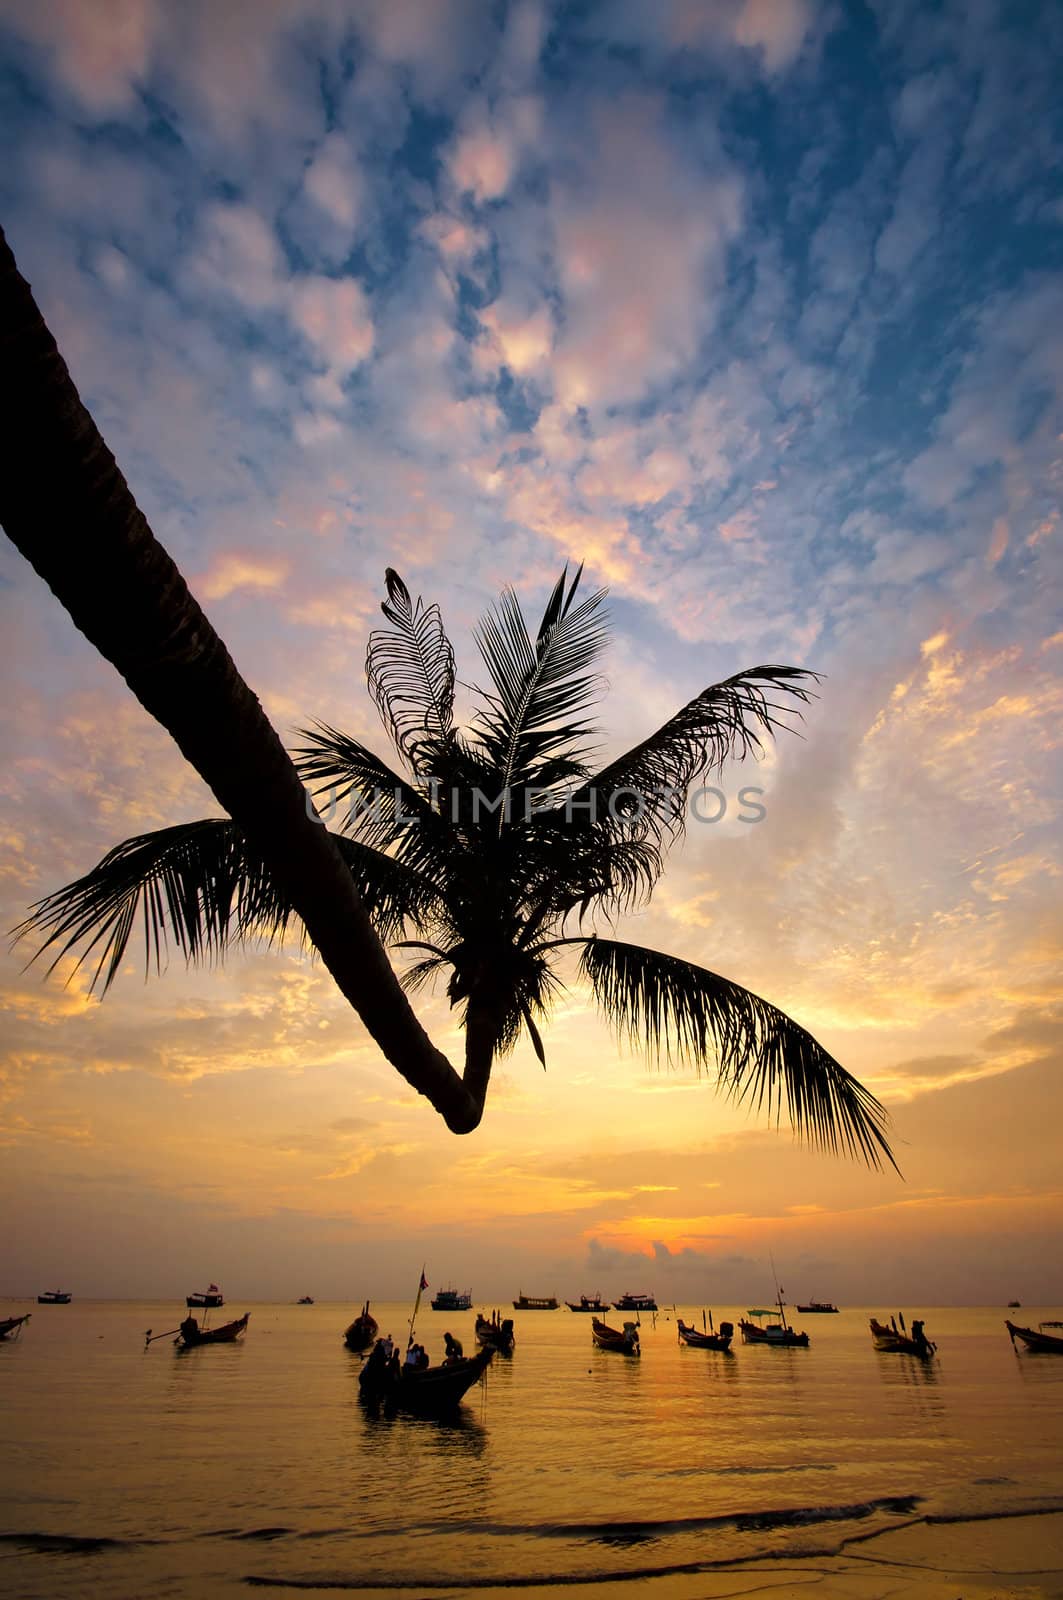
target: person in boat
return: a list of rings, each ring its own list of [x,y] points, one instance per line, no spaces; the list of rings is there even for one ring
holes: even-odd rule
[[[444,1332],[445,1355],[443,1364],[451,1364],[463,1358],[463,1347],[460,1341],[449,1332]]]
[[[180,1325],[180,1333],[188,1343],[193,1342],[199,1333],[199,1324],[195,1317],[189,1315],[184,1319]]]
[[[933,1347],[926,1337],[924,1331],[924,1321],[913,1319],[912,1326],[911,1338],[919,1354],[923,1355],[931,1351]]]
[[[387,1376],[388,1364],[388,1358],[381,1342],[379,1341],[373,1346],[366,1363],[366,1373],[375,1386],[384,1382]]]
[[[407,1369],[411,1370],[417,1370],[420,1365],[420,1361],[419,1357],[420,1347],[415,1344],[411,1344],[407,1350],[404,1364]]]
[[[390,1333],[385,1335],[383,1339],[378,1342],[384,1351],[385,1359],[389,1361],[395,1349],[391,1334]]]

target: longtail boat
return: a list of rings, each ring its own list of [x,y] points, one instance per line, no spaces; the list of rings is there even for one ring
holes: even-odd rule
[[[772,1347],[795,1348],[806,1348],[810,1345],[807,1332],[796,1332],[789,1324],[785,1316],[784,1306],[780,1294],[777,1321],[765,1322],[764,1318],[775,1317],[775,1311],[761,1308],[750,1308],[745,1319],[740,1319],[739,1325],[744,1343],[767,1345]]]
[[[377,1321],[370,1313],[368,1301],[365,1301],[362,1311],[344,1332],[344,1342],[348,1349],[355,1352],[365,1351],[377,1337],[379,1329]]]
[[[592,1340],[596,1348],[635,1357],[641,1354],[637,1324],[628,1320],[624,1322],[622,1332],[594,1318],[591,1325]]]
[[[0,1319],[0,1341],[13,1334],[17,1337],[23,1325],[30,1320],[30,1313],[15,1317]]]
[[[1042,1323],[1037,1330],[1017,1326],[1006,1319],[1005,1324],[1013,1345],[1016,1339],[1020,1340],[1030,1352],[1063,1354],[1063,1337],[1048,1334],[1043,1331],[1045,1327],[1058,1327],[1062,1325],[1057,1322]]]
[[[388,1361],[382,1346],[377,1344],[359,1374],[360,1395],[369,1405],[382,1405],[386,1411],[399,1410],[423,1416],[441,1416],[455,1410],[468,1390],[484,1375],[493,1358],[493,1349],[485,1348],[472,1357],[449,1360],[440,1365],[416,1369]]]
[[[904,1330],[903,1317],[901,1331],[897,1328],[895,1319],[889,1325],[879,1322],[873,1316],[870,1320],[870,1330],[875,1349],[885,1353],[904,1353],[927,1359],[935,1353],[937,1345],[927,1339],[923,1331],[925,1325],[921,1320],[913,1319],[911,1336]]]
[[[174,1342],[179,1349],[188,1349],[207,1344],[230,1343],[242,1337],[248,1325],[250,1313],[245,1313],[243,1317],[215,1328],[201,1328],[195,1317],[189,1316],[180,1324],[179,1336]]]
[[[513,1353],[515,1341],[512,1318],[500,1318],[497,1309],[489,1319],[477,1312],[475,1323],[475,1338],[482,1347],[505,1354]]]
[[[733,1324],[728,1321],[721,1322],[718,1332],[702,1331],[686,1324],[682,1318],[677,1318],[677,1329],[679,1341],[689,1347],[729,1353],[734,1331]]]

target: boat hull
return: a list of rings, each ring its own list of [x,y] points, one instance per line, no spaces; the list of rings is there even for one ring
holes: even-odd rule
[[[70,1304],[72,1297],[70,1293],[60,1292],[47,1292],[37,1296],[37,1303],[41,1305],[47,1304],[58,1305]]]
[[[873,1317],[870,1321],[870,1329],[874,1348],[881,1353],[895,1353],[909,1355],[928,1360],[935,1352],[936,1346],[925,1338],[919,1339],[911,1337],[891,1326],[880,1323]]]
[[[809,1348],[809,1335],[805,1332],[797,1332],[791,1328],[774,1325],[763,1327],[744,1321],[740,1321],[740,1327],[744,1343],[780,1348]]]
[[[656,1312],[659,1308],[657,1303],[652,1296],[630,1296],[623,1296],[617,1301],[613,1303],[613,1309],[619,1311],[638,1312]]]
[[[30,1314],[25,1314],[18,1317],[0,1319],[0,1341],[13,1334],[17,1335],[22,1326],[30,1319]]]
[[[181,1350],[197,1348],[203,1345],[232,1343],[241,1338],[247,1329],[250,1313],[245,1313],[243,1317],[213,1329],[198,1329],[194,1332],[187,1326],[187,1322],[195,1322],[188,1318],[174,1344]]]
[[[680,1318],[677,1323],[679,1341],[691,1348],[712,1350],[724,1353],[730,1352],[733,1335],[733,1327],[729,1324],[723,1324],[719,1332],[711,1334],[688,1326]]]
[[[347,1348],[357,1353],[365,1352],[373,1343],[379,1333],[379,1326],[376,1319],[370,1314],[369,1301],[365,1301],[362,1311],[346,1329],[344,1335],[344,1342]]]
[[[568,1309],[573,1312],[580,1314],[587,1314],[598,1315],[606,1312],[611,1308],[607,1302],[597,1299],[592,1301],[584,1300],[578,1303],[566,1302]]]
[[[631,1324],[632,1332],[617,1330],[595,1319],[592,1322],[592,1340],[596,1348],[613,1353],[617,1353],[629,1357],[639,1357],[641,1353],[637,1332]]]
[[[1063,1354],[1063,1337],[1045,1334],[1043,1331],[1020,1327],[1005,1319],[1005,1325],[1014,1346],[1016,1339],[1020,1340],[1030,1353]]]
[[[511,1319],[503,1319],[499,1321],[477,1315],[475,1326],[475,1339],[482,1347],[503,1354],[511,1354],[516,1343]]]
[[[426,1417],[443,1416],[457,1409],[468,1390],[482,1377],[493,1358],[493,1350],[483,1349],[474,1356],[438,1366],[411,1371],[405,1367],[395,1374],[386,1366],[378,1372],[373,1371],[371,1362],[364,1366],[359,1377],[360,1396],[368,1405],[383,1407],[387,1411],[402,1411]]]

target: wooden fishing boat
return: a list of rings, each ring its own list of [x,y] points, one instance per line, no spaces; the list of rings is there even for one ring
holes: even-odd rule
[[[1005,1319],[1005,1324],[1013,1345],[1018,1338],[1030,1353],[1048,1353],[1063,1354],[1063,1337],[1048,1334],[1043,1331],[1047,1327],[1061,1327],[1059,1322],[1040,1323],[1037,1330],[1018,1326]]]
[[[472,1301],[471,1290],[458,1291],[452,1288],[447,1288],[437,1292],[430,1302],[432,1309],[438,1311],[459,1311],[471,1309]]]
[[[513,1353],[515,1341],[512,1318],[500,1318],[497,1309],[489,1319],[477,1312],[475,1323],[475,1338],[482,1347],[505,1354]]]
[[[885,1353],[903,1353],[927,1359],[935,1353],[936,1345],[924,1336],[924,1322],[913,1318],[911,1335],[907,1333],[901,1317],[901,1329],[897,1328],[895,1318],[888,1326],[871,1317],[870,1330],[875,1349]]]
[[[220,1289],[215,1283],[211,1283],[206,1291],[194,1292],[186,1296],[186,1307],[190,1309],[215,1309],[224,1306],[224,1298]]]
[[[613,1305],[613,1309],[621,1311],[648,1312],[656,1312],[659,1308],[653,1295],[643,1294],[633,1294],[629,1293],[621,1296]]]
[[[382,1406],[386,1411],[399,1410],[422,1416],[439,1417],[455,1410],[468,1390],[484,1375],[493,1358],[492,1348],[484,1348],[471,1357],[447,1361],[440,1365],[415,1369],[389,1362],[378,1344],[358,1375],[360,1397],[371,1406]]]
[[[606,1312],[610,1309],[609,1303],[603,1300],[599,1293],[595,1297],[581,1295],[578,1303],[565,1302],[571,1312],[595,1314]]]
[[[368,1300],[366,1301],[360,1314],[347,1328],[343,1336],[346,1347],[354,1352],[362,1352],[369,1348],[378,1335],[379,1329],[377,1321],[370,1313]]]
[[[699,1330],[686,1324],[681,1318],[677,1318],[677,1329],[679,1341],[692,1348],[707,1349],[723,1352],[729,1352],[734,1333],[733,1324],[728,1321],[721,1322],[719,1330],[711,1332]]]
[[[595,1318],[591,1323],[592,1340],[596,1348],[635,1357],[641,1354],[637,1324],[625,1320],[622,1331],[615,1329]]]
[[[37,1304],[44,1304],[65,1305],[71,1302],[72,1296],[70,1292],[59,1290],[41,1293],[37,1297]]]
[[[797,1332],[788,1323],[781,1300],[778,1304],[778,1321],[764,1322],[764,1318],[775,1317],[775,1311],[762,1308],[749,1308],[746,1319],[740,1319],[739,1325],[744,1343],[770,1346],[778,1348],[809,1348],[809,1335],[805,1332]]]
[[[307,1295],[302,1296],[296,1303],[302,1305],[314,1305],[314,1297]]]
[[[839,1308],[831,1302],[819,1302],[814,1300],[806,1304],[798,1304],[796,1308],[800,1314],[837,1314]]]
[[[543,1297],[527,1296],[520,1292],[518,1298],[512,1302],[514,1310],[552,1310],[559,1309],[559,1303],[556,1297]]]
[[[243,1317],[215,1328],[201,1328],[195,1317],[189,1316],[181,1323],[178,1337],[174,1342],[178,1349],[191,1349],[202,1345],[234,1342],[244,1335],[248,1324],[250,1313],[245,1313]]]
[[[4,1340],[13,1334],[17,1337],[23,1325],[30,1320],[30,1314],[25,1314],[20,1316],[0,1319],[0,1340]]]

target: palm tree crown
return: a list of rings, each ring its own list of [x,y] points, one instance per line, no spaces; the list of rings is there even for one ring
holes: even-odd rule
[[[796,1131],[825,1149],[892,1163],[882,1105],[799,1025],[748,989],[677,957],[582,931],[596,910],[609,920],[646,902],[660,876],[668,846],[682,830],[689,790],[730,758],[756,752],[810,696],[815,673],[779,665],[762,665],[706,688],[643,742],[594,773],[589,716],[602,682],[592,669],[607,639],[601,590],[580,598],[582,568],[557,580],[534,638],[511,589],[481,621],[475,637],[489,685],[473,689],[476,711],[464,731],[454,727],[455,661],[437,606],[413,600],[398,574],[388,569],[383,613],[389,625],[369,637],[367,683],[400,760],[393,769],[361,742],[323,723],[306,730],[295,763],[312,793],[340,815],[335,839],[381,938],[416,954],[403,979],[412,990],[445,973],[450,1004],[460,1008],[466,1036],[465,1084],[482,1109],[492,1065],[525,1032],[545,1066],[539,1027],[561,982],[555,968],[564,950],[579,951],[579,971],[616,1030],[646,1049],[716,1071],[721,1086],[778,1117],[784,1107]],[[125,841],[85,876],[39,902],[18,933],[37,932],[59,960],[78,945],[97,959],[93,982],[106,991],[119,969],[138,914],[143,917],[148,959],[159,966],[170,938],[190,961],[221,956],[231,944],[257,936],[279,941],[297,920],[288,896],[231,819],[185,823]]]

